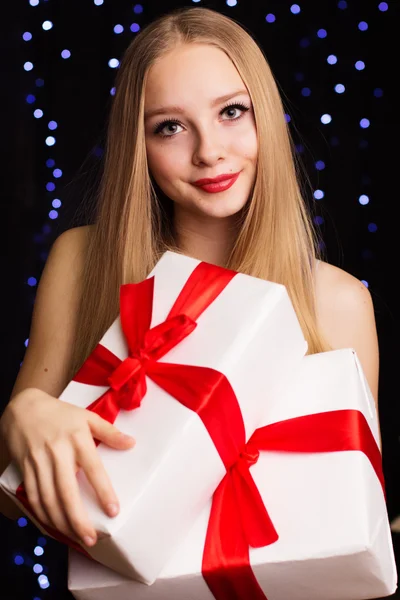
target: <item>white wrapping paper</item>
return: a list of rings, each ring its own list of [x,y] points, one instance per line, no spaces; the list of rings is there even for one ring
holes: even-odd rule
[[[103,512],[83,472],[77,474],[85,506],[101,538],[94,547],[86,549],[92,557],[116,571],[149,584],[154,581],[205,506],[225,473],[224,465],[201,419],[146,377],[147,393],[138,409],[131,411],[120,411],[115,423],[117,428],[136,437],[136,445],[132,450],[118,451],[101,444],[97,449],[110,476],[122,509],[117,517],[111,519]],[[285,287],[238,273],[220,295],[199,318],[197,328],[185,339],[162,358],[161,362],[210,367],[225,374],[236,393],[243,415],[247,440],[260,423],[268,396],[295,367],[306,352],[306,343]],[[185,283],[200,261],[167,251],[150,274],[155,276],[152,327],[164,321]],[[62,400],[85,408],[108,389],[72,381],[60,396]],[[127,348],[119,317],[104,335],[100,342],[121,359],[127,358]],[[15,499],[15,492],[21,481],[21,474],[12,463],[0,478],[0,486]]]
[[[369,461],[363,453],[355,451],[323,454],[290,454],[262,451],[258,462],[250,468],[280,539],[268,547],[250,550],[252,569],[268,600],[362,600],[385,597],[396,590],[397,574],[385,501],[381,486]],[[293,376],[286,390],[271,396],[266,392],[264,424],[313,413],[344,409],[359,409],[365,416],[375,438],[379,444],[377,417],[374,402],[355,352],[347,349],[304,357],[300,368]],[[210,502],[153,586],[149,586],[130,580],[85,558],[70,550],[69,589],[78,600],[214,600],[201,574],[201,562],[210,508]]]

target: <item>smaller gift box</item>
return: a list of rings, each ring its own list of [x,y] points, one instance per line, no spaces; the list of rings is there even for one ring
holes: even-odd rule
[[[104,514],[83,472],[77,474],[85,507],[101,539],[94,547],[84,549],[90,556],[116,571],[149,584],[153,582],[180,543],[253,432],[259,424],[269,396],[298,364],[306,350],[306,344],[294,310],[284,286],[241,274],[168,251],[157,264],[149,277],[141,283],[122,285],[120,292],[120,315],[105,334],[91,355],[62,394],[60,400],[93,410],[136,439],[136,447],[122,452],[100,444],[98,450],[120,502],[121,509],[118,517],[110,518]],[[1,486],[41,528],[30,511],[21,481],[21,475],[14,465],[10,465],[0,479]]]
[[[251,437],[236,466],[237,474],[228,474],[217,489],[212,502],[205,509],[173,557],[152,587],[130,580],[70,550],[69,589],[77,600],[167,600],[266,600],[364,600],[392,595],[396,589],[397,576],[385,499],[376,408],[355,351],[345,349],[305,357],[285,389],[267,399],[264,423]],[[253,501],[246,492],[252,489],[247,479],[246,467],[260,493],[265,512],[261,514],[253,491]]]

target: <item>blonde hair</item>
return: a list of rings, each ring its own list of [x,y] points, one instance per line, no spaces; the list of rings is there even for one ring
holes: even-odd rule
[[[318,252],[315,234],[300,189],[298,168],[280,94],[263,52],[245,29],[233,20],[213,10],[195,7],[176,10],[157,19],[142,30],[125,51],[115,83],[116,91],[111,108],[104,163],[94,228],[90,238],[83,271],[81,306],[70,373],[71,378],[118,315],[119,289],[121,284],[140,281],[147,276],[165,250],[180,250],[175,247],[171,203],[153,184],[147,163],[144,127],[144,92],[149,68],[161,57],[181,44],[196,43],[209,44],[225,52],[237,69],[250,94],[253,106],[259,145],[257,172],[252,192],[241,218],[240,231],[226,266],[237,271],[286,285],[311,353],[324,351],[327,347],[317,326],[314,284],[314,271]]]

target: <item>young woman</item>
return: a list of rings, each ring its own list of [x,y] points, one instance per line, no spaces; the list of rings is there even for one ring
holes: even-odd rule
[[[52,247],[38,287],[27,351],[9,402],[0,421],[5,466],[12,457],[22,471],[30,503],[41,521],[90,546],[96,542],[96,533],[83,508],[75,475],[78,466],[84,469],[105,511],[115,516],[119,503],[97,454],[93,437],[121,451],[135,443],[119,434],[116,428],[91,412],[60,402],[56,399],[117,316],[120,284],[144,280],[164,251],[170,249],[245,273],[286,285],[312,353],[351,346],[357,351],[376,402],[378,386],[378,348],[373,306],[368,289],[353,276],[318,259],[314,234],[299,187],[291,140],[278,90],[264,55],[250,35],[234,21],[210,9],[190,8],[167,14],[145,28],[127,49],[118,73],[110,120],[103,176],[93,225],[73,228],[58,237]],[[13,516],[5,497],[1,499],[3,513]],[[226,181],[207,185],[204,181],[222,178]]]

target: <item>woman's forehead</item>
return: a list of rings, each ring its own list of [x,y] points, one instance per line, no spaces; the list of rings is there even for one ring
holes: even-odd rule
[[[246,92],[246,88],[236,68],[224,52],[212,46],[203,44],[199,45],[189,44],[175,49],[159,59],[151,68],[147,78],[145,94],[146,113],[152,112],[162,106],[173,106],[191,104],[194,100],[211,105],[219,99],[239,91]]]

